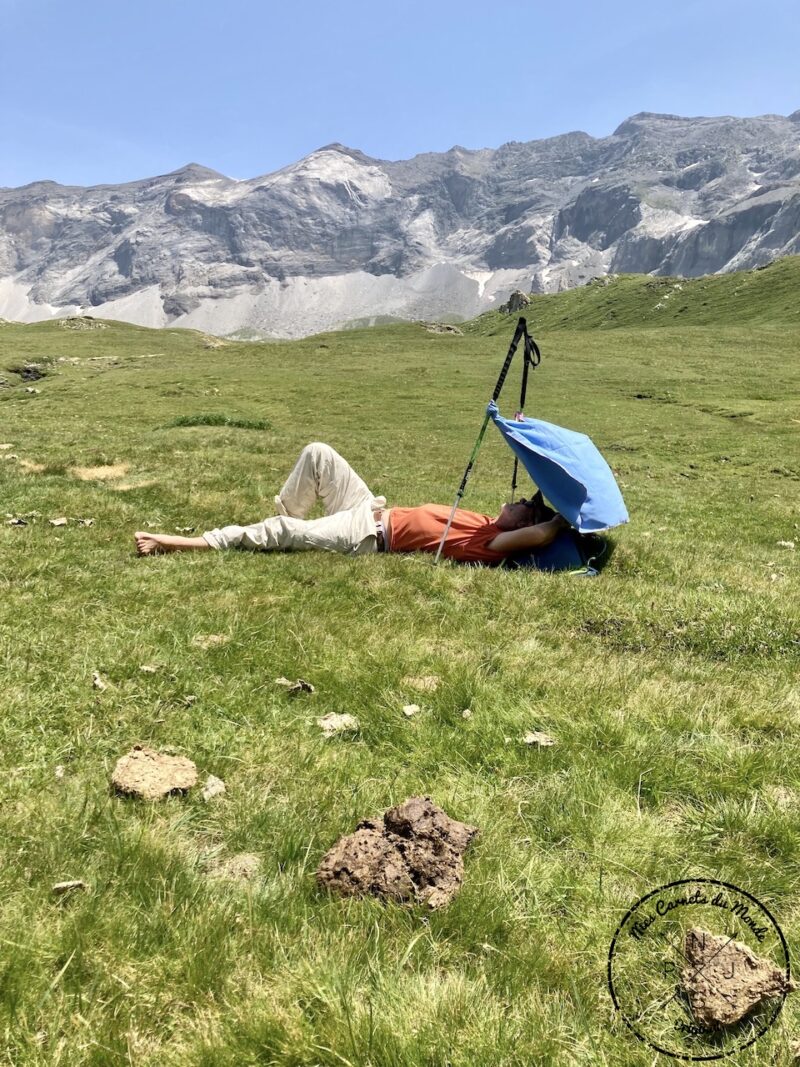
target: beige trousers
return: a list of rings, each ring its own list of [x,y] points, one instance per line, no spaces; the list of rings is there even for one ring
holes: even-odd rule
[[[377,548],[377,533],[373,512],[386,506],[385,498],[375,496],[347,462],[331,446],[317,442],[306,446],[278,495],[274,499],[278,514],[248,526],[231,525],[203,533],[203,537],[214,550],[237,547],[256,550],[322,550],[354,555],[375,552]],[[311,520],[304,518],[317,500],[322,500],[325,517]]]

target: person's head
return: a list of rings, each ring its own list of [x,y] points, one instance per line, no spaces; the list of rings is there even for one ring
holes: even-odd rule
[[[533,525],[546,521],[554,517],[555,512],[545,504],[541,491],[537,491],[533,497],[521,499],[513,504],[505,503],[499,515],[495,521],[497,526],[503,530],[511,530]]]

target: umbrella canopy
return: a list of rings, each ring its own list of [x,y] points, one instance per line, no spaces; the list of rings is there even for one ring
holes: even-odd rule
[[[526,418],[517,421],[502,418],[495,403],[491,400],[486,411],[534,482],[557,511],[580,532],[594,532],[604,530],[627,522],[629,517],[621,493],[610,468],[588,436],[544,421]]]

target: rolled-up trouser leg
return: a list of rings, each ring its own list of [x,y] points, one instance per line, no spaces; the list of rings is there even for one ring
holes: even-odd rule
[[[275,499],[276,508],[281,515],[303,519],[312,508],[317,499],[321,499],[327,516],[353,508],[365,501],[371,501],[375,509],[385,506],[385,497],[375,497],[367,485],[340,454],[329,445],[314,441],[303,449],[294,468]]]
[[[320,550],[352,555],[377,552],[377,538],[371,498],[356,507],[312,520],[297,519],[290,516],[274,516],[248,526],[232,525],[203,533],[204,538],[213,549],[238,548],[266,551],[287,550]]]

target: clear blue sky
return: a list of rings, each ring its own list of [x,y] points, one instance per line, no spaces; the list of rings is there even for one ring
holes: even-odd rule
[[[44,178],[77,184],[126,181],[168,172],[192,161],[241,179],[276,170],[329,142],[339,141],[385,160],[453,147],[492,147],[582,129],[596,136],[608,135],[626,116],[642,110],[694,115],[790,113],[800,107],[800,7],[797,0],[671,0],[667,3],[512,0],[299,0],[102,0],[0,0],[0,185],[13,186]]]

